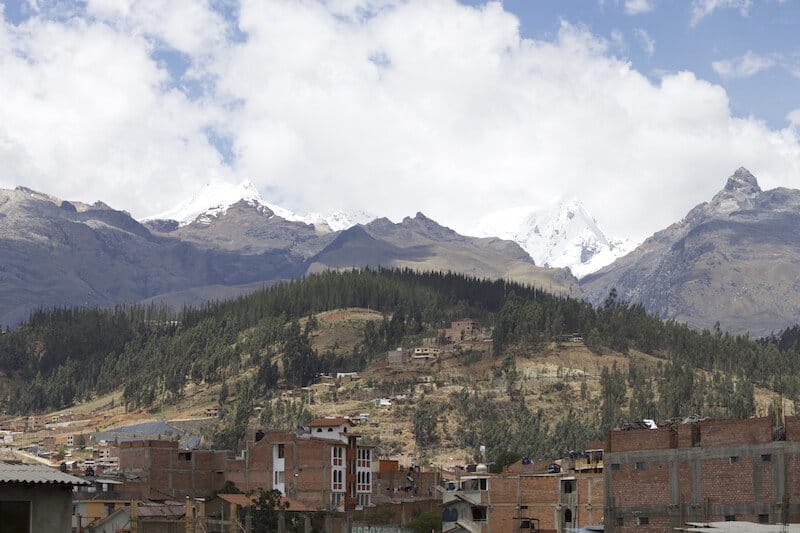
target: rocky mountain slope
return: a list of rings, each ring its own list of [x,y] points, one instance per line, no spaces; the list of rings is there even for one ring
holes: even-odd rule
[[[421,269],[449,270],[491,277],[509,277],[560,292],[577,291],[577,280],[563,270],[535,267],[529,257],[514,242],[464,237],[421,216],[395,224],[386,219],[340,231],[332,231],[370,216],[364,213],[349,215],[341,213],[309,223],[307,219],[264,201],[248,183],[232,188],[212,184],[180,207],[143,223],[100,202],[91,205],[66,201],[23,188],[0,191],[0,325],[14,325],[39,307],[90,305],[106,306],[141,301],[162,302],[177,306],[234,296],[276,280],[298,277],[309,271],[347,266],[408,266]]]
[[[476,229],[476,234],[485,237],[494,236],[515,241],[531,256],[537,265],[556,268],[568,267],[576,277],[580,278],[605,266],[632,250],[635,246],[632,242],[609,238],[595,219],[576,197],[561,202],[549,210],[541,210],[525,207],[507,209],[491,213],[480,220]]]
[[[688,213],[684,219],[653,235],[634,251],[601,270],[582,279],[581,286],[593,303],[601,303],[613,286],[622,299],[643,304],[649,311],[666,318],[674,318],[696,327],[711,327],[718,321],[723,329],[760,335],[775,331],[800,321],[800,191],[784,188],[762,191],[753,175],[747,169],[739,168],[727,181],[724,187],[709,202],[698,205]]]
[[[107,306],[136,301],[166,292],[215,285],[232,286],[300,275],[300,261],[285,250],[271,251],[250,255],[221,250],[203,249],[188,242],[156,235],[124,212],[114,210],[99,202],[92,205],[66,201],[23,188],[0,191],[0,325],[13,325],[26,317],[31,310],[41,307],[87,305]]]
[[[406,217],[399,223],[394,223],[383,217],[363,226],[356,226],[341,233],[324,249],[309,260],[309,273],[328,268],[337,269],[359,266],[381,265],[391,267],[408,267],[417,270],[452,270],[479,277],[498,278],[507,278],[536,285],[555,292],[578,295],[577,281],[567,269],[550,269],[536,266],[527,253],[515,242],[494,237],[482,238],[464,236],[435,222],[421,213],[417,213],[415,217]]]

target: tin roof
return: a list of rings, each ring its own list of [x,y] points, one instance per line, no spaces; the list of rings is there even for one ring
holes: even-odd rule
[[[28,483],[51,484],[78,485],[90,485],[91,482],[62,472],[55,469],[40,465],[28,465],[0,463],[0,483]]]

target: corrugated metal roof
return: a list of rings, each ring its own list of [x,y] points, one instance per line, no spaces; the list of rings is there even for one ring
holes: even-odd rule
[[[70,475],[66,474],[58,470],[44,466],[38,465],[27,465],[0,463],[0,483],[29,483],[52,484],[81,485],[90,485],[92,482]]]

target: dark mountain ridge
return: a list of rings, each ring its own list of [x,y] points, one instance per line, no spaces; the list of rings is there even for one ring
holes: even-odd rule
[[[712,199],[693,208],[684,219],[656,233],[631,253],[581,280],[581,286],[590,301],[599,305],[614,286],[621,298],[644,305],[647,310],[662,317],[677,319],[697,328],[710,327],[719,322],[722,328],[735,332],[749,332],[759,337],[800,321],[800,191],[784,188],[762,191],[755,177],[746,168],[739,168]]]

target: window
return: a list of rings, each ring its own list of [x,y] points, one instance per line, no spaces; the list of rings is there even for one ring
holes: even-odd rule
[[[357,490],[360,492],[370,492],[370,484],[371,472],[358,471],[357,476]]]
[[[336,446],[332,448],[332,466],[343,466],[344,448],[342,447]]]
[[[182,459],[187,461],[191,461],[192,455],[192,453],[190,452],[179,452],[179,459]]]
[[[527,519],[523,519],[521,520],[520,529],[532,529],[531,524],[531,520]]]
[[[739,456],[730,456],[730,463],[731,465],[736,464],[739,462]]]
[[[637,525],[641,526],[650,524],[649,523],[649,517],[645,516],[639,516],[637,519]]]
[[[4,531],[18,531],[25,532],[30,531],[30,501],[0,501],[0,516],[2,516]]]
[[[284,482],[285,477],[285,472],[283,471],[275,471],[274,474],[274,480],[275,478],[274,484],[276,485],[283,484]]]
[[[359,448],[357,454],[357,467],[364,468],[369,468],[371,465],[371,449]]]
[[[487,508],[485,507],[474,506],[471,508],[472,520],[475,521],[487,521]]]
[[[769,514],[759,514],[758,517],[758,523],[764,524],[768,524],[769,522]]]
[[[617,520],[617,525],[620,526],[624,526],[624,518],[623,516],[619,516]]]
[[[337,493],[333,492],[335,493],[331,493],[331,506],[334,508],[338,507],[341,503],[343,499],[344,495],[341,493]]]
[[[285,456],[285,445],[283,444],[278,444],[277,447],[277,457],[282,460]]]
[[[565,494],[571,494],[573,491],[573,481],[571,480],[566,480],[562,482],[562,492]]]
[[[254,438],[255,442],[259,442],[264,438],[265,434],[266,433],[262,430],[256,430]]]
[[[644,470],[645,468],[645,463],[643,462],[636,462],[634,466],[635,468],[635,470]]]
[[[332,491],[344,492],[343,482],[344,472],[341,470],[333,470],[332,475]]]
[[[316,430],[318,433],[322,432],[322,428],[317,428],[317,430]]]
[[[725,521],[736,521],[736,519],[735,515],[726,515],[724,518]]]
[[[618,463],[612,463],[611,466],[612,471],[618,471],[620,468],[620,464]]]
[[[571,509],[566,509],[564,513],[564,522],[567,523],[572,523],[572,513]]]
[[[345,433],[347,432],[347,428],[345,425],[343,428],[343,432]]]
[[[479,490],[484,491],[488,490],[488,479],[484,478],[480,478],[482,479],[479,479]]]
[[[371,495],[367,493],[368,494],[358,494],[357,497],[357,505],[361,506],[362,507],[366,507],[371,505]]]
[[[330,427],[326,430],[329,432],[333,432],[333,428],[331,427]]]
[[[761,460],[764,462],[771,462],[771,454],[765,454],[761,455]]]
[[[442,515],[442,522],[458,522],[458,509],[451,507],[444,509]]]

